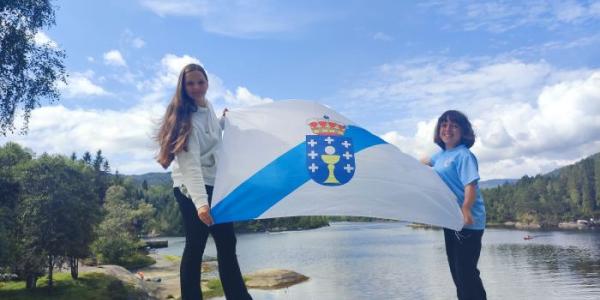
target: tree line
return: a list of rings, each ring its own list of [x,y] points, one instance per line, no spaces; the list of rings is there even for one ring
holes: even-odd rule
[[[572,221],[579,219],[600,218],[600,152],[571,165],[561,168],[545,175],[525,176],[512,185],[507,184],[495,188],[482,190],[485,201],[488,221],[499,223],[509,221],[517,221],[527,223],[534,223],[550,227],[556,226],[559,222]]]
[[[99,149],[94,155],[86,151],[80,158],[74,152],[71,156],[43,154],[38,156],[30,150],[10,142],[0,148],[0,273],[16,274],[21,280],[25,280],[27,288],[34,288],[38,277],[47,275],[51,286],[54,269],[69,268],[74,279],[78,279],[78,268],[80,260],[85,259],[91,262],[116,264],[133,267],[148,263],[148,258],[140,250],[144,245],[142,237],[150,235],[183,236],[183,230],[179,208],[173,194],[171,182],[162,182],[150,185],[145,179],[140,183],[111,170],[110,164]],[[518,221],[528,223],[536,223],[546,226],[555,226],[558,222],[600,217],[600,152],[570,166],[565,167],[546,175],[525,176],[512,185],[507,184],[495,188],[483,190],[489,222]],[[238,232],[297,230],[327,226],[329,221],[340,221],[334,217],[312,216],[256,220],[235,223],[235,227]],[[369,217],[362,221],[372,221]]]
[[[149,233],[158,235],[169,236],[182,236],[184,235],[182,222],[178,204],[173,194],[173,188],[172,181],[168,180],[153,180],[156,184],[149,184],[147,179],[142,179],[137,190],[137,197],[144,200],[156,209],[155,213],[152,217],[151,225],[149,228]],[[322,216],[303,216],[301,217],[293,217],[253,220],[234,223],[234,228],[236,232],[255,232],[274,231],[311,229],[330,225],[328,217]],[[161,174],[160,179],[166,175]],[[136,181],[132,180],[130,182],[134,183]]]
[[[52,276],[55,268],[69,267],[74,280],[78,278],[78,266],[81,259],[92,259],[104,263],[118,263],[132,256],[141,245],[139,237],[147,227],[154,210],[151,205],[135,198],[134,188],[126,182],[122,175],[110,173],[110,165],[99,149],[94,156],[87,152],[79,159],[76,154],[70,156],[43,154],[37,157],[32,151],[10,142],[0,148],[0,273],[16,274],[19,279],[26,281],[27,288],[34,288],[38,277],[48,274],[50,288],[53,284]]]
[[[182,222],[178,204],[174,197],[172,183],[163,182],[151,185],[145,180],[140,183],[111,170],[110,164],[99,149],[94,155],[86,151],[80,158],[75,152],[71,156],[43,154],[38,156],[30,150],[10,141],[0,148],[0,274],[16,274],[19,279],[26,281],[27,288],[34,288],[38,278],[47,274],[51,288],[53,272],[57,269],[69,268],[73,278],[78,279],[79,262],[83,259],[88,263],[101,263],[116,264],[131,268],[140,267],[153,261],[143,252],[144,244],[142,238],[150,235],[183,236]],[[326,217],[292,217],[235,223],[237,232],[250,232],[274,230],[298,230],[329,225]]]

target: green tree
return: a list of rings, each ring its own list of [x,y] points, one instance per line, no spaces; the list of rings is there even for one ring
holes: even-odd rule
[[[96,155],[93,160],[92,165],[95,171],[97,172],[101,172],[101,168],[103,163],[105,160],[104,155],[103,157],[102,152],[101,150],[97,150]]]
[[[594,161],[590,158],[581,161],[581,172],[582,176],[581,181],[582,208],[583,213],[588,216],[592,215],[596,207],[595,203],[596,197],[594,187],[595,184],[594,179]]]
[[[111,180],[110,175],[110,166],[109,162],[102,154],[102,150],[98,149],[96,155],[92,158],[91,152],[87,151],[82,155],[81,162],[90,167],[94,170],[94,182],[95,190],[101,203],[105,197],[106,190],[108,189]],[[76,159],[76,155],[74,152],[71,157],[74,161]]]
[[[90,166],[92,165],[92,157],[89,151],[85,151],[83,155],[81,160],[86,164]]]
[[[78,172],[74,173],[73,181],[75,184],[72,191],[76,193],[78,200],[70,205],[70,215],[66,223],[70,225],[67,234],[70,238],[67,242],[65,255],[67,257],[73,279],[77,279],[79,274],[78,270],[79,260],[80,259],[90,256],[91,252],[90,247],[92,243],[96,238],[95,233],[95,228],[101,220],[101,207],[98,197],[93,188],[95,171],[79,162],[72,162],[71,166],[75,168]]]
[[[148,184],[148,190],[143,189],[144,184],[142,182],[142,187],[143,197],[147,203],[151,204],[155,209],[155,215],[152,217],[153,223],[152,231],[167,235],[183,235],[183,226],[178,204],[174,197],[172,184],[160,184],[152,185]],[[144,182],[148,182],[145,179]]]
[[[31,152],[23,148],[19,145],[15,143],[9,142],[0,148],[0,273],[5,269],[9,268],[14,261],[17,254],[17,241],[16,236],[18,227],[17,220],[17,212],[16,210],[20,195],[20,185],[17,176],[17,170],[18,166],[31,160],[32,156]]]
[[[93,243],[94,251],[103,263],[113,263],[120,264],[128,257],[133,256],[135,252],[141,245],[139,235],[150,218],[154,213],[154,209],[150,204],[140,203],[131,197],[130,192],[125,187],[118,185],[113,185],[107,189],[104,205],[105,216],[98,229],[98,239]]]
[[[595,198],[597,208],[600,208],[600,157],[594,160],[594,174],[595,178],[594,179],[594,183],[596,195],[596,200]]]
[[[101,200],[105,198],[105,194],[110,184],[109,171],[110,170],[108,167],[108,171],[102,169],[103,166],[108,165],[108,161],[104,157],[101,150],[97,150],[96,155],[91,163],[92,168],[93,167],[95,174],[94,184],[96,188],[96,192],[98,196]]]
[[[31,250],[31,255],[40,255],[46,258],[45,263],[48,273],[49,287],[53,287],[53,271],[55,266],[62,265],[68,257],[79,258],[88,254],[88,246],[92,240],[93,226],[98,220],[98,201],[94,192],[92,182],[92,172],[83,165],[72,161],[68,158],[63,156],[52,156],[45,154],[39,158],[26,163],[21,171],[22,197],[19,212],[21,219],[19,224],[22,229],[23,237],[23,248]],[[77,271],[72,272],[76,278]]]
[[[120,174],[118,170],[116,170],[112,182],[113,185],[123,185],[124,183],[124,179],[122,175]]]
[[[490,221],[495,222],[513,221],[518,220],[528,222],[538,222],[542,225],[555,225],[559,222],[600,216],[599,194],[600,184],[600,152],[572,165],[556,170],[546,175],[539,175],[535,177],[523,177],[513,185],[506,185],[491,189],[483,190],[483,195],[486,202],[486,211]]]
[[[14,122],[16,111],[22,110],[24,118],[24,124],[21,130],[23,134],[27,131],[28,123],[32,110],[41,105],[42,100],[53,102],[59,100],[59,92],[56,85],[57,81],[66,81],[65,69],[63,63],[65,52],[49,44],[42,45],[36,44],[34,36],[42,29],[55,25],[55,14],[54,9],[49,0],[30,0],[8,1],[2,0],[0,4],[0,134],[5,135],[15,129]]]

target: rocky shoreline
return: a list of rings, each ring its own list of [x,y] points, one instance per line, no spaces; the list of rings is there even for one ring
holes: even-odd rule
[[[592,225],[579,222],[561,222],[557,224],[550,224],[528,223],[508,221],[501,223],[487,223],[485,228],[505,228],[509,229],[532,230],[554,229],[557,230],[591,230],[600,229],[600,225],[596,223]],[[415,223],[411,223],[406,226],[416,229],[439,229],[439,227],[431,225],[425,224]]]
[[[503,223],[490,223],[486,224],[486,227],[493,228],[512,228],[526,230],[552,229],[577,230],[589,230],[600,229],[599,224],[592,224],[580,222],[561,222],[557,224],[526,223],[520,222],[507,221]]]
[[[115,265],[83,266],[80,267],[80,272],[94,272],[101,273],[113,276],[124,283],[132,286],[137,290],[146,294],[149,299],[176,299],[180,298],[179,275],[180,257],[154,254],[149,254],[157,261],[153,265],[136,270],[132,272],[120,266]],[[244,275],[247,285],[249,289],[259,289],[268,290],[284,288],[303,282],[310,278],[290,270],[274,269],[265,269]],[[218,278],[217,263],[215,258],[206,257],[202,265],[202,280],[201,285],[204,292],[210,292],[209,282]]]

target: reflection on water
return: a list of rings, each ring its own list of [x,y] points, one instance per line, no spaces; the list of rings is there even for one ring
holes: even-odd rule
[[[448,269],[443,242],[443,233],[439,230],[410,229],[403,223],[335,223],[329,227],[306,231],[276,233],[238,234],[238,256],[244,273],[266,268],[282,268],[294,270],[310,277],[309,281],[289,288],[275,291],[250,290],[255,299],[453,299],[455,292]],[[482,252],[479,265],[489,299],[600,299],[600,232],[567,232],[563,231],[545,232],[529,232],[516,230],[488,229],[484,235]],[[158,252],[180,255],[183,247],[183,238],[170,238],[169,247]],[[205,254],[215,256],[214,244],[210,240]],[[534,236],[534,240],[524,241],[522,237],[527,234]]]
[[[497,242],[485,246],[486,258],[489,262],[485,264],[495,269],[485,274],[491,278],[491,284],[508,285],[512,292],[516,290],[521,291],[518,299],[600,299],[600,234],[593,232],[550,232],[536,237],[534,242],[510,243]],[[515,231],[505,231],[491,232],[491,235],[504,235]]]
[[[600,274],[600,263],[590,249],[581,249],[574,246],[570,246],[566,247],[550,245],[523,245],[509,244],[507,245],[501,245],[491,248],[490,251],[494,251],[494,255],[509,256],[518,258],[525,257],[526,259],[528,268],[538,272],[558,273],[562,273],[566,270],[573,272],[584,277],[592,277]]]

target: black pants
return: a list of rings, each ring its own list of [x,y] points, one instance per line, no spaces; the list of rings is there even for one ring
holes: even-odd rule
[[[182,194],[179,188],[174,188],[174,195],[178,202],[183,219],[186,238],[186,241],[180,268],[181,300],[193,300],[202,299],[200,286],[202,258],[209,232],[213,236],[217,250],[219,275],[221,280],[226,298],[238,300],[252,299],[248,292],[242,277],[236,254],[236,239],[232,223],[219,224],[208,227],[198,217],[196,208],[191,199]],[[211,203],[213,186],[206,186],[209,204]]]
[[[480,255],[483,230],[476,230],[464,229],[458,232],[448,229],[444,229],[446,251],[451,274],[457,290],[457,295],[459,300],[486,300],[486,293],[479,275],[480,273],[477,267],[478,260]]]

